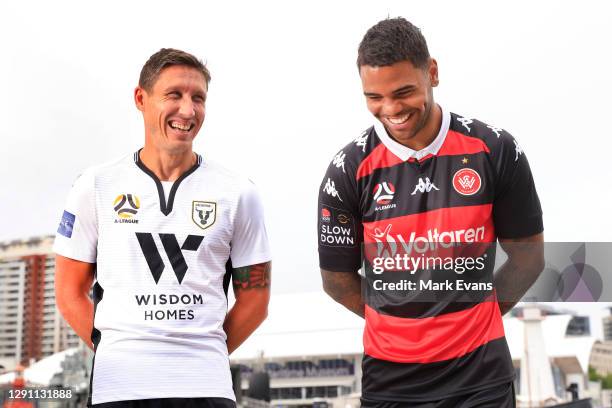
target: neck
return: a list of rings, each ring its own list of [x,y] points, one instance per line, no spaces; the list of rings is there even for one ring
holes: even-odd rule
[[[145,146],[140,152],[140,161],[157,176],[160,181],[175,181],[184,173],[192,167],[196,162],[196,156],[191,149],[178,152],[167,152],[145,144]]]

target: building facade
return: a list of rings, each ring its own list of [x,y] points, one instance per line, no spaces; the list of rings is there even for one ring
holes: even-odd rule
[[[6,370],[13,370],[17,364],[28,365],[31,361],[40,359],[79,344],[79,338],[69,327],[61,316],[55,305],[54,286],[55,258],[52,250],[53,236],[46,236],[0,243],[0,365]]]

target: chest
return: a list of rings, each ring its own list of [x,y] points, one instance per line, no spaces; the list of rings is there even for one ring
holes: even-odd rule
[[[442,239],[452,241],[483,241],[491,239],[494,235],[492,224],[492,205],[495,195],[495,173],[486,155],[433,156],[422,162],[408,161],[392,167],[376,169],[372,174],[359,180],[360,206],[366,242],[370,236],[374,241],[393,233],[396,239],[408,241],[421,239],[430,242]]]

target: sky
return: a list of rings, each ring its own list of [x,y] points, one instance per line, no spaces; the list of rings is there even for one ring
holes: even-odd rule
[[[316,197],[325,169],[337,151],[375,122],[366,108],[355,63],[358,44],[368,27],[388,16],[402,16],[419,26],[427,39],[431,55],[438,60],[440,84],[433,95],[445,109],[509,130],[517,139],[529,159],[544,212],[546,241],[612,241],[610,170],[607,164],[611,143],[608,121],[612,86],[612,60],[608,43],[612,35],[609,2],[540,0],[536,2],[446,1],[430,2],[400,1],[216,2],[158,1],[136,2],[3,2],[0,6],[0,37],[3,45],[0,69],[0,172],[4,186],[0,203],[0,241],[55,233],[68,190],[78,174],[86,168],[137,150],[143,143],[142,118],[133,103],[133,92],[142,63],[162,46],[185,49],[206,61],[212,75],[204,125],[194,144],[195,151],[253,179],[263,198],[274,257],[274,292],[293,292],[319,289],[316,222]]]

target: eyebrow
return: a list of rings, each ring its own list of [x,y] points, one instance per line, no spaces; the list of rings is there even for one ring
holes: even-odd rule
[[[392,93],[395,94],[407,91],[412,90],[416,88],[414,85],[407,85],[393,91]]]
[[[412,85],[406,85],[404,86],[399,88],[392,91],[392,94],[396,94],[411,90],[416,89],[416,86]],[[380,94],[372,92],[368,92],[364,91],[364,95],[368,97],[369,96],[380,96]]]
[[[166,95],[177,92],[182,93],[185,91],[179,86],[169,86],[169,87],[163,90],[164,95]],[[206,99],[207,93],[206,89],[201,91],[197,91],[192,95],[196,96],[200,96]]]

